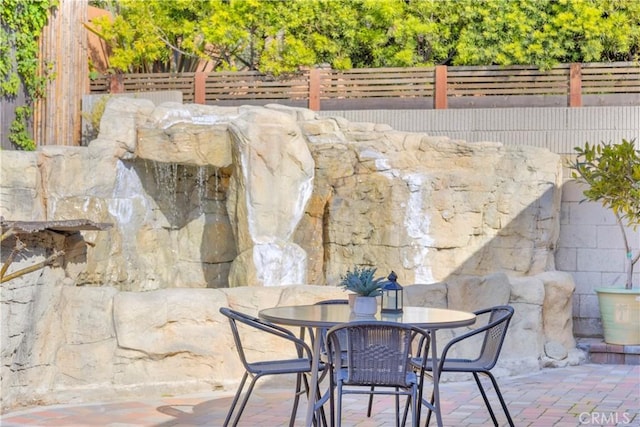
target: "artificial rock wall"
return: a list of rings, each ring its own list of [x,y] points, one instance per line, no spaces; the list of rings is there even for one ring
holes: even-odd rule
[[[394,269],[407,291],[409,303],[473,309],[509,302],[517,307],[505,373],[528,372],[548,363],[547,343],[551,343],[553,363],[575,363],[571,321],[572,278],[554,271],[554,251],[559,229],[561,166],[559,157],[541,148],[507,147],[495,142],[468,143],[420,133],[398,132],[385,125],[318,116],[310,110],[277,106],[228,108],[170,103],[158,105],[141,99],[113,98],[106,107],[98,138],[85,147],[44,147],[36,153],[2,151],[1,214],[5,220],[42,221],[81,219],[113,224],[108,230],[83,231],[74,236],[74,248],[54,265],[2,285],[2,382],[5,407],[36,400],[67,399],[93,390],[100,395],[122,394],[124,390],[166,391],[226,386],[240,378],[239,366],[230,344],[229,329],[216,310],[224,304],[253,313],[264,307],[336,297],[338,277],[354,265],[375,265],[382,276]],[[11,265],[15,269],[44,259],[54,246],[68,244],[36,238],[34,250]],[[13,241],[3,241],[3,262]]]
[[[294,285],[271,287],[245,287],[214,289],[163,289],[145,292],[124,292],[111,287],[78,287],[64,277],[63,269],[47,269],[42,272],[32,286],[3,288],[2,333],[2,412],[20,407],[62,403],[76,403],[136,397],[224,390],[233,392],[244,372],[235,350],[228,322],[218,311],[220,307],[226,306],[254,315],[261,309],[279,305],[310,304],[320,300],[346,297],[345,292],[334,286]],[[447,282],[406,286],[406,304],[472,310],[509,303],[515,310],[500,361],[493,372],[499,377],[531,373],[543,368],[576,364],[584,359],[571,334],[571,297],[573,283],[568,273],[548,272],[533,276],[509,278],[503,272],[487,276],[457,277]],[[267,339],[254,331],[245,336],[252,345],[244,349],[250,359],[292,357],[296,350]],[[437,333],[441,349],[453,332],[446,329]],[[459,379],[448,375],[443,381]],[[467,328],[460,328],[455,334],[466,332]]]
[[[394,269],[401,283],[431,283],[458,274],[470,275],[504,271],[516,276],[536,274],[554,268],[554,251],[559,232],[561,158],[544,149],[505,146],[492,142],[468,143],[420,133],[398,132],[383,124],[353,123],[341,118],[320,118],[310,110],[281,107],[220,107],[166,103],[155,107],[151,101],[114,97],[103,115],[99,137],[87,147],[44,147],[37,153],[3,152],[3,174],[14,177],[3,180],[2,216],[10,220],[57,220],[83,218],[115,225],[110,231],[85,233],[85,240],[91,244],[86,253],[86,268],[71,278],[79,285],[113,285],[119,289],[137,291],[176,287],[213,287],[296,284],[335,284],[340,275],[355,264],[377,266],[382,274]]]

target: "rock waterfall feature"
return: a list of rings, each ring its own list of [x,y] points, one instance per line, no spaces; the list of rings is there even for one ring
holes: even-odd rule
[[[233,157],[237,166],[230,180],[227,207],[235,238],[238,255],[232,264],[229,279],[230,286],[245,284],[256,284],[264,286],[273,286],[306,283],[306,252],[292,241],[294,233],[304,214],[305,208],[313,190],[314,162],[308,147],[294,118],[289,115],[283,115],[281,120],[274,120],[274,115],[264,110],[249,111],[229,127],[234,141]]]
[[[555,271],[553,254],[560,227],[561,158],[547,150],[531,147],[508,147],[496,142],[470,143],[422,134],[396,131],[383,124],[350,122],[338,117],[324,117],[309,110],[273,105],[262,107],[227,107],[165,103],[157,105],[143,99],[114,97],[107,102],[98,137],[86,147],[45,146],[36,152],[1,151],[0,210],[4,232],[15,220],[42,225],[36,232],[17,235],[30,249],[11,264],[10,271],[45,260],[54,251],[65,251],[54,264],[2,284],[2,370],[3,410],[20,404],[60,402],[141,393],[195,391],[234,386],[240,376],[228,325],[217,309],[223,305],[256,314],[260,308],[345,297],[336,285],[341,275],[355,265],[377,267],[380,276],[394,270],[406,293],[406,304],[473,310],[507,302],[517,308],[498,369],[504,375],[528,372],[545,366],[575,363],[580,359],[572,334],[571,297],[574,285],[570,275]],[[49,225],[71,220],[109,224],[110,228],[61,229]],[[544,353],[547,348],[565,347],[569,356],[559,361]],[[15,235],[3,240],[2,262],[6,261],[16,240]],[[266,342],[254,351],[272,351]]]

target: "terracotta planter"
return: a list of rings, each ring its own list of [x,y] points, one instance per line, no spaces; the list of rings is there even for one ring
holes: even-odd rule
[[[604,341],[609,344],[628,345],[640,345],[640,289],[608,288],[600,288],[595,290],[598,296],[599,305],[604,332]]]

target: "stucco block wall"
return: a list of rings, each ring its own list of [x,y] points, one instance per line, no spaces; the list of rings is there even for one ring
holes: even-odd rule
[[[621,106],[616,107],[470,109],[424,110],[379,110],[321,111],[320,115],[344,117],[351,121],[357,121],[389,124],[392,128],[403,131],[421,132],[474,142],[487,141],[501,142],[507,145],[526,145],[546,148],[568,159],[574,155],[574,147],[581,146],[586,142],[619,141],[623,138],[634,139],[640,145],[640,106]],[[557,270],[571,273],[577,286],[573,300],[574,332],[577,337],[602,337],[602,330],[595,288],[624,284],[624,251],[619,229],[612,214],[595,203],[579,203],[583,198],[581,189],[571,180],[569,170],[565,169],[562,193],[561,224],[555,259]],[[640,250],[640,230],[629,234],[633,248]],[[633,284],[640,287],[640,267],[636,267]]]
[[[583,202],[582,187],[574,182],[568,181],[563,185],[562,198],[560,235],[556,255],[556,266],[558,270],[571,273],[576,284],[573,301],[574,331],[577,336],[596,337],[603,335],[597,299],[594,289],[599,287],[624,286],[625,280],[625,257],[620,227],[616,223],[612,213],[597,203]],[[627,229],[627,235],[634,252],[640,251],[640,230]],[[635,269],[633,281],[636,286],[640,286],[640,268]]]
[[[322,111],[318,113],[324,116],[338,115],[354,122],[358,121],[389,124],[392,128],[403,131],[425,132],[431,135],[440,135],[472,142],[487,141],[501,142],[508,145],[523,145],[544,147],[557,154],[573,154],[573,148],[586,142],[616,141],[622,138],[633,139],[640,139],[640,106],[621,107],[545,108],[464,109],[430,110],[365,110],[343,111]]]

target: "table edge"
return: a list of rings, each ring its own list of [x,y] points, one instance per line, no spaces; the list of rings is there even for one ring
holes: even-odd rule
[[[258,317],[264,320],[281,325],[302,327],[321,328],[330,328],[340,323],[341,322],[325,321],[317,321],[301,320],[289,318],[283,318],[264,314],[264,311],[274,308],[287,307],[297,307],[295,306],[277,306],[263,309],[258,312]],[[476,322],[477,316],[472,312],[466,312],[461,310],[445,309],[439,308],[437,309],[455,311],[467,313],[473,315],[469,319],[454,321],[455,322],[423,323],[419,322],[413,323],[406,323],[425,329],[452,329],[471,325]],[[311,306],[314,304],[303,304],[299,306]],[[384,320],[375,319],[379,322]],[[361,321],[366,319],[357,319]]]

